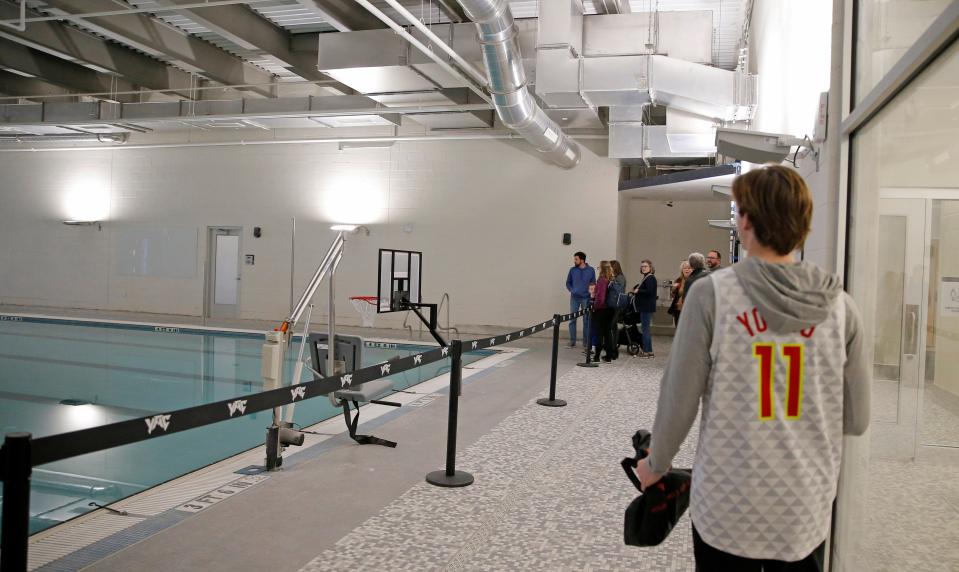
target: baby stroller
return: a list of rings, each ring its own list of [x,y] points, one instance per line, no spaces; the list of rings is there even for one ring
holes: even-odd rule
[[[628,303],[616,316],[617,322],[620,326],[617,333],[617,352],[620,345],[625,345],[630,356],[637,356],[642,352],[639,343],[641,337],[641,333],[639,329],[640,319],[640,313],[636,310],[635,301],[635,295],[630,292],[628,296]]]

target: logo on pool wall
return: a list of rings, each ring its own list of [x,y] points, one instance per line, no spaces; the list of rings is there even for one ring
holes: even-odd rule
[[[157,415],[145,420],[148,430],[148,434],[152,434],[157,427],[163,428],[163,431],[167,431],[169,427],[169,422],[171,418],[171,415]]]
[[[229,403],[228,406],[230,417],[232,417],[238,410],[241,414],[245,413],[246,403],[247,405],[247,400],[236,400],[236,401]]]
[[[297,398],[301,399],[305,398],[305,392],[306,388],[301,386],[302,387],[296,387],[291,389],[291,397],[294,402]]]

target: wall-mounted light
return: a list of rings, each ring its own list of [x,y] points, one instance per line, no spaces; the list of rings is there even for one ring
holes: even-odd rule
[[[369,228],[363,225],[341,224],[335,224],[330,227],[331,230],[342,232],[346,232],[350,233],[355,234],[363,233],[365,236],[369,236],[370,232]]]
[[[102,223],[99,221],[75,220],[62,220],[63,224],[71,226],[91,226],[96,225],[98,231],[102,231]]]

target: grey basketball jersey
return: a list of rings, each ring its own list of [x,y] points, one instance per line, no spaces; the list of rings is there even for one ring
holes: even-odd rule
[[[701,425],[691,493],[691,517],[702,538],[713,547],[742,557],[796,561],[808,555],[826,538],[838,480],[843,430],[843,369],[846,361],[844,296],[838,296],[825,321],[798,332],[776,334],[770,330],[731,268],[712,273],[716,310],[711,351],[712,366],[703,399]]]

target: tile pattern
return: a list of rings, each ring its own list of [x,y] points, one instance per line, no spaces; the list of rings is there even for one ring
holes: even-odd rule
[[[625,356],[616,362],[593,369],[574,368],[558,381],[558,397],[568,400],[567,408],[547,408],[530,401],[457,457],[457,468],[474,474],[475,484],[461,489],[441,489],[425,483],[417,485],[305,566],[303,572],[330,570],[419,570],[443,568],[453,570],[571,569],[580,570],[693,570],[690,525],[686,517],[662,546],[645,550],[622,545],[623,511],[636,493],[618,465],[621,457],[632,454],[630,437],[636,429],[651,427],[664,358],[647,360]],[[677,466],[691,466],[696,435],[695,428],[675,461]],[[669,340],[656,340],[662,356],[668,355]],[[469,407],[468,387],[460,406]]]

